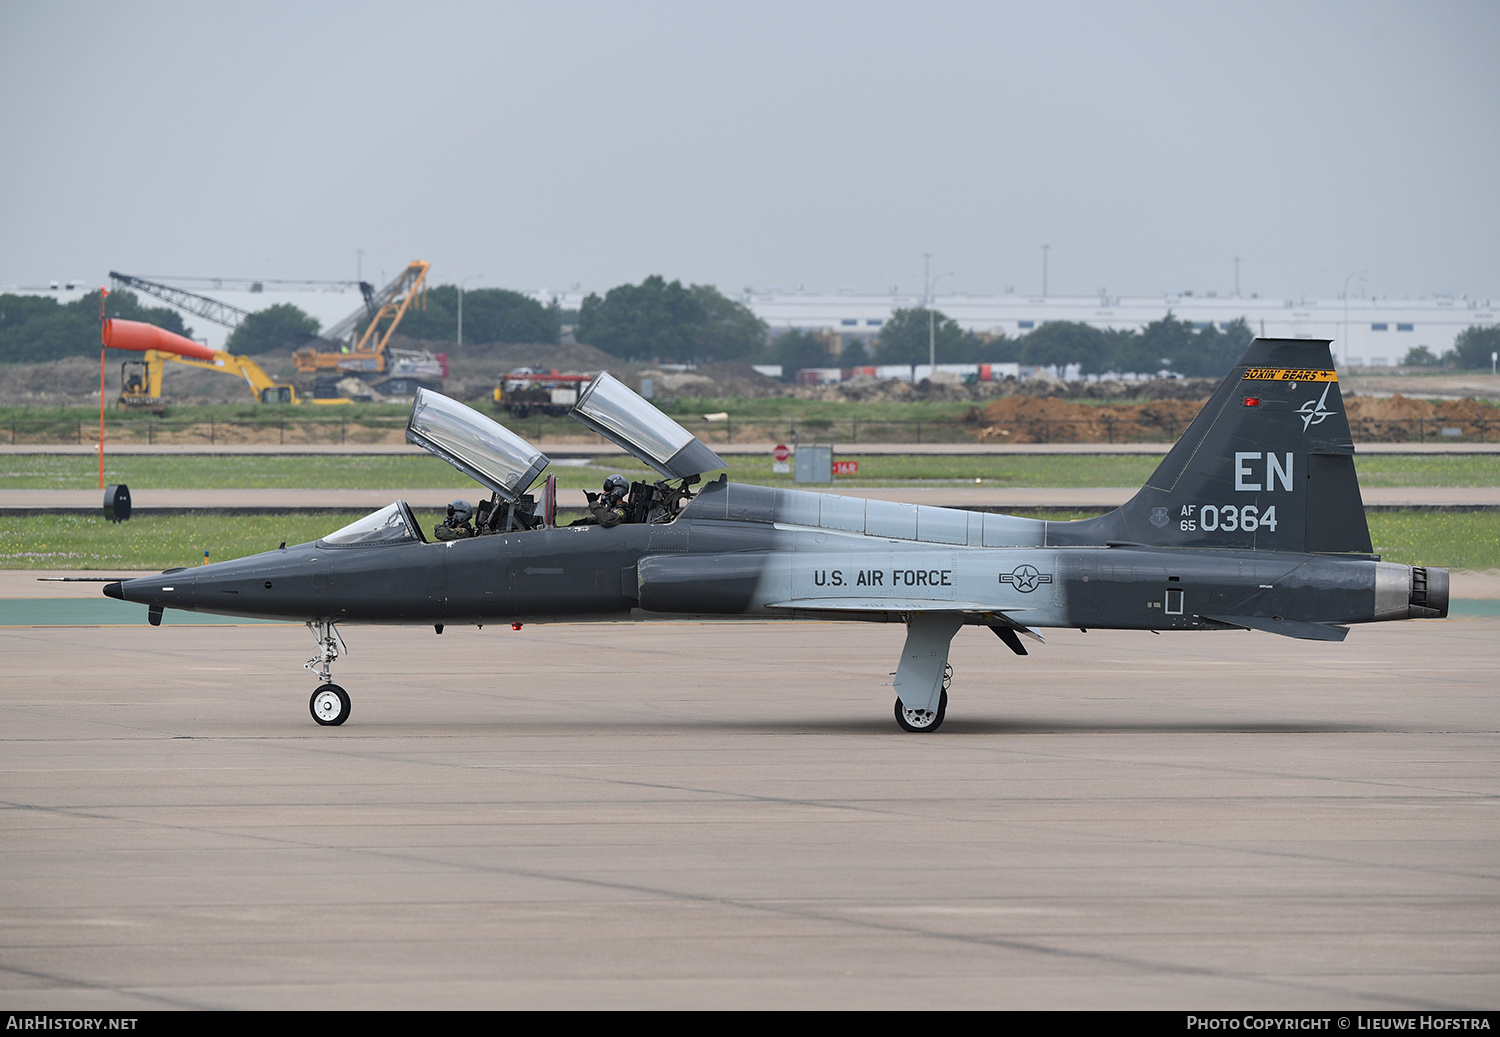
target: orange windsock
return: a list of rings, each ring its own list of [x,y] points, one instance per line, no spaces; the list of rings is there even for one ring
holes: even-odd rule
[[[109,348],[137,351],[155,350],[177,354],[197,359],[210,360],[215,357],[215,349],[148,323],[113,318],[104,322],[102,329],[102,344]]]

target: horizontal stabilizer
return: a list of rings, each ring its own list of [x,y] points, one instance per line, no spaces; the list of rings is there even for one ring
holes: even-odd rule
[[[1201,618],[1243,629],[1257,630],[1302,639],[1341,642],[1347,635],[1348,631],[1346,627],[1329,624],[1292,621],[1270,617],[1222,616],[1205,616]]]
[[[990,630],[1017,655],[1024,656],[1028,654],[1027,649],[1021,644],[1016,630],[1005,626],[991,625]]]

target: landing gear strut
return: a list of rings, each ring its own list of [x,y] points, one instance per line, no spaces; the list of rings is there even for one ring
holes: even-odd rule
[[[334,623],[324,618],[306,623],[316,640],[317,653],[305,663],[304,667],[318,676],[322,682],[310,699],[310,711],[315,721],[321,726],[339,726],[347,720],[351,711],[351,699],[343,688],[331,682],[331,664],[342,654],[347,656],[348,650]]]

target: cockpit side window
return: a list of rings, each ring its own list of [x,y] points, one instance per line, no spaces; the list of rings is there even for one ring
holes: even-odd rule
[[[415,531],[417,527],[405,502],[398,500],[392,504],[343,527],[323,538],[319,543],[332,546],[349,546],[391,543],[422,539]]]

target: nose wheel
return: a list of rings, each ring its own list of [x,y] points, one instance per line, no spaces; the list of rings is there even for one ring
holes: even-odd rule
[[[349,717],[351,710],[351,699],[342,687],[330,683],[320,686],[312,695],[310,701],[310,711],[314,720],[321,726],[341,726]]]
[[[331,682],[331,664],[342,654],[348,655],[348,649],[332,621],[319,619],[305,624],[315,637],[317,644],[317,653],[303,666],[318,676],[322,682],[310,698],[310,711],[315,721],[322,726],[339,726],[349,718],[352,700],[343,688]]]

